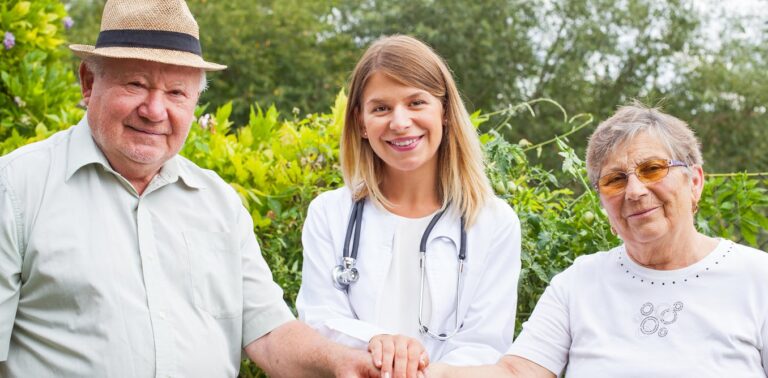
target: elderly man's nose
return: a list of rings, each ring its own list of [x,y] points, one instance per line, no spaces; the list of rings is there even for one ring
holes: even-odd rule
[[[162,91],[156,91],[149,91],[146,97],[138,109],[138,115],[152,122],[159,122],[164,120],[167,116],[167,111],[164,97]]]

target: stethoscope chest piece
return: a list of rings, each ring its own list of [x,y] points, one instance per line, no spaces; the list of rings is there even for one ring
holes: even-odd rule
[[[347,290],[350,284],[358,281],[359,277],[359,273],[355,266],[355,258],[345,257],[342,264],[335,266],[332,271],[333,283],[336,288],[343,291]]]

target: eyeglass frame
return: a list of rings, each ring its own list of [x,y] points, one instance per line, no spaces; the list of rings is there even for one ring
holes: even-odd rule
[[[637,177],[639,181],[645,184],[654,183],[660,181],[666,177],[669,173],[669,168],[676,167],[689,167],[690,165],[685,162],[679,160],[669,159],[648,159],[636,165],[632,170],[628,171],[624,171],[620,172],[626,175],[627,183],[621,191],[611,195],[617,195],[625,191],[628,184],[629,176],[633,174]],[[655,160],[662,160],[666,161],[667,165],[667,173],[662,177],[659,180],[647,182],[644,182],[637,173],[638,167],[646,163]],[[594,185],[593,186],[596,191],[601,194],[599,186],[600,179],[611,173],[609,173],[598,177]]]

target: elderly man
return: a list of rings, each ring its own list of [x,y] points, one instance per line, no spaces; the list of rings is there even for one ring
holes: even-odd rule
[[[109,0],[105,7],[97,46],[74,45],[69,47],[84,60],[79,73],[87,115],[77,126],[0,158],[0,377],[231,377],[237,375],[242,351],[272,376],[377,375],[369,354],[330,343],[293,318],[259,251],[250,217],[233,190],[213,172],[203,170],[177,154],[186,139],[201,90],[205,85],[204,72],[226,68],[201,59],[197,24],[183,1]]]

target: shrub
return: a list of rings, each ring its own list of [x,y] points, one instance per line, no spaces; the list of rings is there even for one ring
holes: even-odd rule
[[[55,132],[76,123],[82,115],[82,110],[76,107],[80,97],[76,79],[64,56],[68,53],[60,47],[64,42],[63,32],[72,21],[67,17],[64,7],[59,1],[51,0],[23,1],[11,0],[0,3],[0,35],[4,40],[0,50],[0,154],[4,154],[26,143],[43,139]]]

